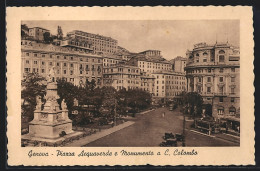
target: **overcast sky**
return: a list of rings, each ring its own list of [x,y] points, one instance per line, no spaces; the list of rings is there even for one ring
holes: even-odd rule
[[[118,45],[123,47],[132,52],[139,52],[150,49],[161,50],[163,57],[169,60],[174,58],[177,56],[185,56],[187,49],[192,50],[194,44],[202,42],[210,43],[215,43],[217,38],[217,42],[226,42],[228,38],[229,43],[239,47],[240,34],[239,30],[239,20],[195,20],[191,21],[185,20],[162,20],[158,21],[154,20],[144,21],[137,20],[123,21],[92,21],[86,20],[88,21],[23,21],[22,24],[26,24],[29,28],[37,26],[51,30],[51,34],[57,34],[57,30],[58,24],[62,28],[64,36],[65,36],[67,32],[74,30],[81,30],[86,32],[98,34],[114,38],[118,40]]]

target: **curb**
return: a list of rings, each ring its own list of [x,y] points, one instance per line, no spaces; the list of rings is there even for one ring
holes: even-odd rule
[[[145,114],[147,113],[155,110],[156,109],[151,109],[153,110],[150,110],[139,113],[137,114],[142,114],[140,115]]]
[[[206,136],[214,138],[217,136],[210,135],[203,133],[200,132],[195,130],[189,130],[189,131],[200,134]]]
[[[97,140],[109,135],[120,130],[130,126],[134,124],[136,122],[130,121],[128,121],[124,123],[124,125],[121,124],[115,127],[104,130],[95,134],[90,135],[71,143],[66,145],[65,147],[80,147],[85,146],[90,143]]]
[[[236,137],[236,139],[232,140],[227,138],[221,137],[216,136],[216,138],[228,141],[235,143],[241,144],[240,143],[240,138]],[[225,134],[225,135],[230,136],[229,134]],[[234,137],[233,135],[232,137]]]

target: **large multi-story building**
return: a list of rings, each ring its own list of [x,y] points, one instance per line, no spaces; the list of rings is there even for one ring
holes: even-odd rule
[[[186,67],[187,60],[188,59],[180,56],[179,56],[169,61],[173,64],[173,70],[176,72],[180,72],[184,73],[185,72],[184,68]]]
[[[118,45],[118,41],[110,37],[102,36],[103,35],[94,34],[77,30],[75,30],[68,33],[67,34],[67,39],[71,40],[70,39],[82,42],[87,42],[87,44],[89,44],[93,51],[93,53],[100,54],[113,54],[117,52]]]
[[[133,56],[132,57],[128,62],[131,65],[138,66],[141,70],[142,72],[149,73],[154,73],[160,71],[171,71],[173,70],[172,65],[169,61],[165,60],[160,54],[160,51],[156,50],[149,50],[147,51],[141,52]]]
[[[160,71],[162,72],[158,72],[151,74],[153,75],[155,79],[154,84],[154,98],[159,99],[163,99],[163,102],[167,101],[172,100],[177,97],[182,93],[180,92],[186,91],[186,81],[185,74],[183,73],[179,73],[171,71],[172,72],[164,72]]]
[[[141,77],[140,75],[141,81],[141,83],[140,88],[145,91],[147,91],[153,96],[154,96],[155,84],[154,85],[155,81],[155,77],[152,75],[151,75],[144,73],[141,72]]]
[[[106,67],[107,67],[119,64],[122,60],[123,59],[117,56],[103,56],[103,66]]]
[[[154,82],[155,78],[151,75],[146,74],[141,72],[139,68],[135,66],[120,64],[116,64],[118,65],[113,65],[108,67],[104,67],[103,72],[103,86],[111,86],[118,90],[125,88],[126,90],[133,89],[141,89],[148,92],[152,95],[153,95],[154,91]]]
[[[162,57],[160,50],[149,50],[138,53],[132,53],[121,47],[118,48],[117,41],[111,38],[103,36],[75,30],[76,31],[69,32],[65,38],[61,40],[59,39],[52,44],[38,43],[36,41],[26,40],[22,40],[22,77],[25,73],[32,72],[37,72],[46,78],[51,67],[55,67],[56,75],[55,73],[57,79],[63,79],[76,85],[84,85],[85,81],[95,80],[98,86],[113,86],[117,91],[123,88],[130,89],[141,89],[149,92],[154,97],[158,99],[164,99],[169,100],[179,95],[181,91],[185,91],[186,83],[183,73],[178,73],[173,71],[173,65]]]
[[[79,50],[72,50],[71,47],[65,47],[57,46],[50,44],[37,43],[34,41],[22,40],[21,53],[22,51],[22,69],[21,73],[23,78],[24,73],[33,72],[38,72],[41,76],[47,77],[49,70],[53,67],[55,67],[56,73],[56,78],[62,78],[76,85],[84,84],[87,78],[90,82],[93,78],[95,80],[98,86],[102,86],[102,69],[103,61],[102,56],[92,54]]]
[[[34,40],[38,40],[43,41],[44,39],[44,33],[48,32],[49,34],[50,32],[50,31],[44,28],[38,27],[32,27],[34,28],[29,28],[29,36],[33,38]]]
[[[141,84],[141,73],[139,68],[138,67],[126,65],[118,64],[119,65],[115,65],[108,67],[104,67],[103,70],[103,86],[112,86],[117,90],[123,89],[124,88],[127,90],[131,89],[135,89],[140,88]]]
[[[240,104],[240,55],[239,48],[233,46],[227,43],[218,43],[211,45],[204,43],[200,43],[195,45],[193,50],[186,53],[188,59],[186,68],[187,84],[187,88],[188,92],[197,92],[201,94],[203,98],[204,102],[212,107],[212,116],[215,118],[239,118]]]

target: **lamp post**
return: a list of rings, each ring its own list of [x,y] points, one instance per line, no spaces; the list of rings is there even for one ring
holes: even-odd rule
[[[117,99],[115,97],[115,106],[114,119],[114,126],[116,126],[116,122],[117,108]]]
[[[186,110],[189,110],[187,104],[184,108],[183,113],[183,135],[182,146],[185,147],[186,146],[185,139],[186,139],[185,134],[185,130],[186,120],[185,113],[186,115]]]

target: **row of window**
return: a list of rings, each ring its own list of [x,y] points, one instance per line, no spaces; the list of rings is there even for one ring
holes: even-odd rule
[[[187,78],[184,76],[175,76],[165,75],[167,76],[161,75],[163,76],[157,75],[156,78],[158,79],[162,78],[162,79],[166,78],[167,79],[175,79],[180,80],[184,80]]]
[[[223,97],[219,97],[219,102],[223,102],[224,100],[224,98]],[[230,102],[234,103],[235,102],[235,98],[232,97],[230,100]]]
[[[223,55],[219,55],[219,56],[218,60],[219,58],[218,62],[225,62],[225,56]],[[237,57],[229,57],[229,59],[228,57],[229,61],[239,61],[239,58]],[[208,62],[208,59],[207,58],[203,58],[202,61],[204,63]],[[195,63],[199,63],[200,62],[200,58],[196,57],[195,61],[197,62]],[[216,60],[212,57],[210,60],[210,62],[214,62]]]
[[[171,70],[173,68],[171,67],[164,67],[166,68],[162,67],[162,69],[159,65],[158,67],[156,66],[150,67],[152,66],[146,66],[148,67],[146,68],[143,66],[145,65],[139,65],[140,68],[144,68],[143,71],[144,69],[148,70],[146,69],[148,68],[159,69]],[[149,69],[148,72],[150,71]]]
[[[127,80],[127,83],[130,84],[139,84],[139,81],[137,81]],[[124,80],[116,80],[116,83],[119,84],[124,83]]]
[[[185,86],[166,86],[166,89],[171,89],[184,90],[185,88]]]
[[[207,77],[207,81],[208,83],[212,82],[212,77]],[[219,77],[219,81],[220,83],[224,82],[224,77]],[[202,77],[198,77],[198,82],[201,83],[202,83],[203,78]],[[231,82],[235,82],[235,77],[231,77]]]
[[[185,85],[186,83],[187,82],[179,81],[166,81],[166,84],[179,84],[180,82],[180,85]]]
[[[169,64],[165,64],[150,62],[146,62],[142,61],[144,62],[140,61],[139,60],[139,65],[144,64],[142,65],[146,64],[148,66],[152,66],[150,65],[154,66],[158,66],[159,68],[159,66],[166,67],[171,67],[171,65]]]
[[[71,74],[69,75],[73,75],[74,73],[74,71],[72,70],[68,70],[64,69],[62,73],[61,73],[59,69],[56,71],[56,74],[65,74],[65,75],[69,73]],[[24,68],[24,72],[27,73],[31,72],[31,68]],[[32,72],[38,72],[39,74],[39,68],[32,68]],[[43,73],[47,73],[45,69],[40,69],[40,73],[45,74]],[[96,72],[98,73],[92,72],[92,75],[99,74],[100,76],[101,72]],[[82,70],[81,72],[80,70],[80,74],[83,74]],[[90,73],[86,72],[87,75]]]
[[[76,38],[81,39],[91,40],[99,42],[103,41],[104,43],[105,41],[114,42],[111,44],[116,44],[117,42],[117,41],[111,38],[109,38],[102,36],[88,33],[80,32],[78,32],[74,33],[81,36],[75,36]],[[86,37],[83,37],[84,36]]]
[[[119,72],[124,72],[124,71],[128,73],[139,73],[139,70],[137,69],[133,69],[119,68],[115,69],[114,67],[114,69],[112,68],[110,69],[104,69],[104,73],[108,73]]]
[[[56,62],[56,66],[59,66],[63,63],[58,62]],[[54,64],[54,62],[49,62],[49,66],[53,66]],[[73,63],[69,63],[70,68],[71,67],[74,67],[74,64]],[[36,65],[38,64],[38,61],[33,61],[33,64]],[[30,64],[30,61],[28,60],[25,61],[26,64]],[[45,61],[43,61],[42,60],[41,65],[45,65]],[[67,67],[67,63],[64,62],[63,65],[65,67]],[[84,65],[80,64],[80,68],[84,67],[82,66]],[[92,65],[92,67],[93,69],[95,65]],[[86,68],[88,68],[88,65],[86,65]],[[101,66],[98,66],[98,68],[101,68]]]
[[[168,92],[167,91],[166,96],[178,96],[182,93],[180,92]],[[157,94],[157,96],[158,96],[158,95]]]
[[[229,93],[234,95],[235,93],[235,88],[233,87],[231,87],[230,90],[231,93]],[[212,91],[211,87],[207,87],[207,93],[212,93]],[[201,92],[201,88],[202,87],[198,88],[198,92]]]
[[[188,70],[187,73],[204,73],[205,70],[205,73],[211,73],[215,71],[216,71],[216,69],[212,69],[210,68],[208,69],[202,69]],[[223,69],[225,68],[220,68],[218,69],[219,73],[223,73],[224,71],[228,71],[229,69],[227,68]],[[230,67],[230,71],[232,72],[236,72],[236,68],[232,67],[231,69]]]
[[[102,59],[88,58],[86,58],[85,61],[88,62],[93,62],[102,63]],[[33,57],[40,57],[44,58],[48,56],[47,54],[43,54],[33,53]],[[76,58],[72,56],[63,56],[63,59],[66,60],[73,60]],[[59,55],[51,55],[50,53],[49,58],[53,59],[51,58],[55,58],[53,57],[56,56],[56,59],[61,59],[61,56]],[[30,53],[28,52],[24,54],[27,56],[30,56]],[[82,56],[80,59],[79,57],[80,61],[84,61],[83,60]]]
[[[228,108],[228,111],[229,115],[234,116],[236,115],[236,108],[232,106]],[[218,115],[224,115],[225,111],[224,113],[225,109],[223,106],[220,106],[218,109]]]

